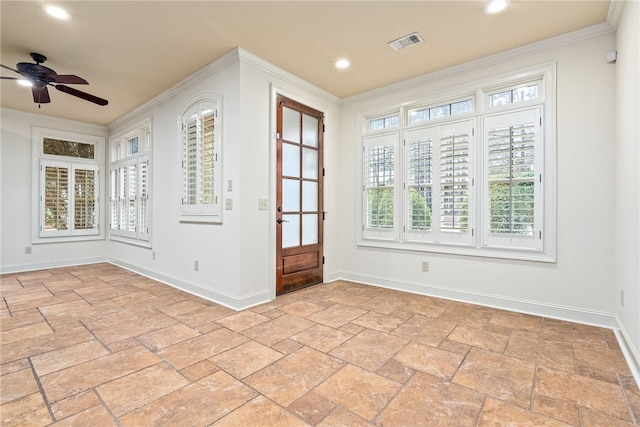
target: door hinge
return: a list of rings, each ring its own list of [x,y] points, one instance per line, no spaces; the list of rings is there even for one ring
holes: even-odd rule
[[[539,239],[542,239],[542,230],[540,230],[539,233]]]
[[[322,220],[324,221],[326,217],[326,213],[328,212],[324,211],[322,213]]]
[[[322,263],[324,266],[325,262],[325,258],[323,255],[322,259]]]
[[[277,131],[275,134],[275,138],[276,140],[280,139],[280,135]]]
[[[322,175],[324,178],[325,174],[325,168],[323,168],[322,171]]]
[[[475,136],[475,128],[472,128],[472,136]]]
[[[324,134],[325,130],[325,124],[323,124],[322,127],[322,131]]]

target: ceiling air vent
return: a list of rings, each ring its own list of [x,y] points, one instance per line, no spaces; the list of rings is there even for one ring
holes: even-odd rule
[[[417,32],[407,35],[387,43],[395,50],[399,50],[409,46],[417,44],[423,42],[424,40]]]

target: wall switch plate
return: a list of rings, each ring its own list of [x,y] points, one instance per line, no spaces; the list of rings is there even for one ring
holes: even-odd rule
[[[258,200],[259,204],[259,210],[268,210],[268,199],[260,199]]]
[[[227,191],[231,192],[232,190],[233,192],[233,184],[232,180],[228,180],[227,183]]]
[[[26,246],[25,249],[25,254],[32,254],[32,247],[30,246]]]
[[[422,271],[427,272],[429,271],[429,262],[427,261],[422,261]]]
[[[232,210],[233,208],[233,199],[227,198],[229,199],[225,199],[225,209],[228,210]]]
[[[156,251],[152,251],[152,259],[155,260],[156,258]]]
[[[199,262],[200,261],[196,260],[194,262],[194,267],[195,271],[199,271]]]

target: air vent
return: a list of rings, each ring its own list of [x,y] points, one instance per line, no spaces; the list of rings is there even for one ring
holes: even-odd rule
[[[407,47],[413,45],[423,42],[424,40],[417,32],[407,35],[387,43],[395,50],[399,50]]]

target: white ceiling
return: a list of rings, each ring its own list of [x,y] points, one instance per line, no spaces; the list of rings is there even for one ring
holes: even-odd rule
[[[1,64],[13,67],[19,62],[32,62],[29,53],[37,52],[49,57],[45,64],[60,74],[76,74],[88,80],[90,85],[73,87],[109,100],[109,106],[101,107],[50,88],[51,104],[35,105],[29,90],[10,80],[1,80],[1,107],[105,125],[143,104],[235,48],[240,47],[342,98],[568,32],[606,22],[610,0],[566,1],[536,1],[514,0],[506,11],[497,15],[484,15],[482,1],[116,1],[54,1],[73,15],[69,21],[57,21],[42,12],[43,1],[1,1],[0,5]],[[419,32],[426,42],[398,51],[391,49],[386,43],[415,31]],[[348,57],[353,65],[347,70],[337,70],[332,64],[340,57]],[[2,69],[2,76],[16,76],[11,70]]]

